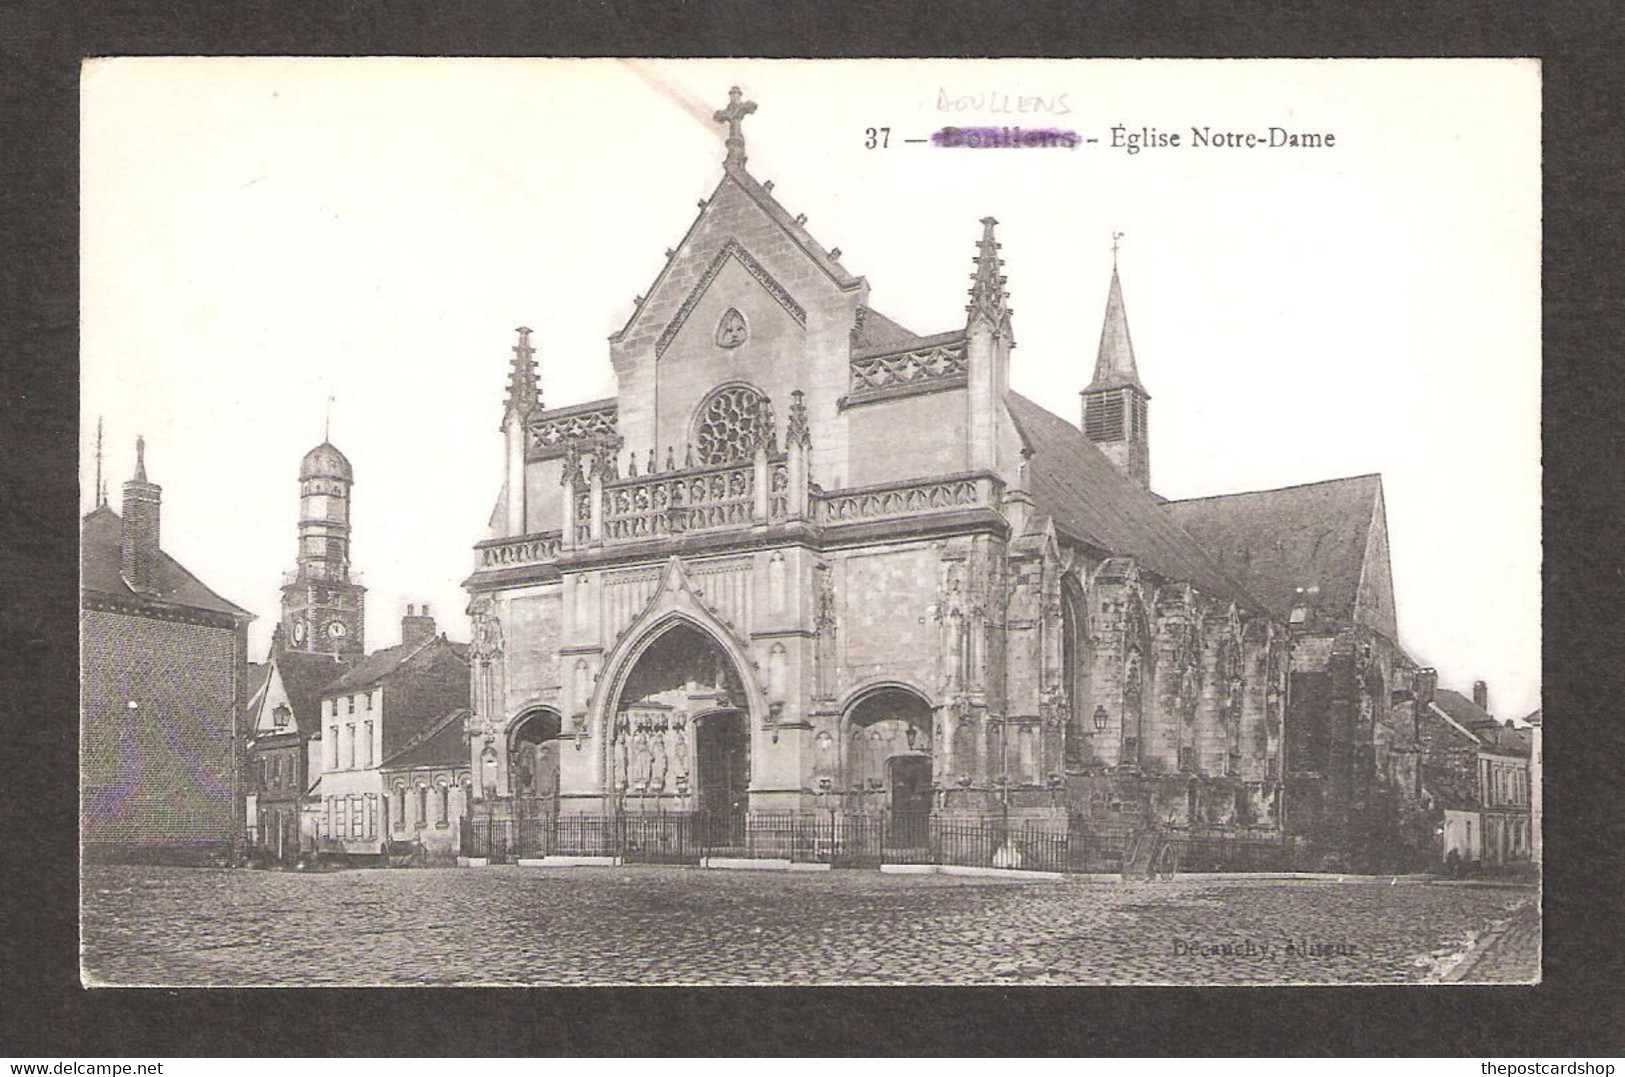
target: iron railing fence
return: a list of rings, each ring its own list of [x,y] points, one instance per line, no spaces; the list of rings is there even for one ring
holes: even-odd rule
[[[884,864],[943,865],[1079,873],[1210,871],[1237,872],[1282,870],[1291,866],[1288,847],[1279,840],[1257,835],[1218,836],[1109,825],[1088,826],[1080,819],[1043,821],[917,813],[823,811],[625,812],[557,814],[519,804],[505,816],[478,812],[463,819],[463,855],[501,861],[552,856],[616,857],[631,863],[696,864],[707,858],[778,859],[843,867],[874,867]]]

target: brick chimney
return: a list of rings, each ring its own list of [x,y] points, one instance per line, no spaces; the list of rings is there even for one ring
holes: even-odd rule
[[[1489,714],[1489,704],[1487,683],[1483,680],[1474,681],[1472,697],[1474,704],[1480,709]]]
[[[420,612],[415,604],[409,604],[401,623],[401,636],[403,644],[411,645],[420,643],[436,635],[436,622],[430,614],[429,604],[423,604]]]
[[[1433,703],[1436,697],[1438,675],[1436,669],[1432,667],[1424,667],[1416,670],[1413,680],[1415,698],[1418,709],[1424,708]]]
[[[121,552],[121,573],[128,586],[137,593],[154,594],[158,591],[157,573],[160,553],[160,514],[161,486],[148,482],[144,462],[144,438],[138,437],[136,443],[137,462],[133,478],[123,485]]]

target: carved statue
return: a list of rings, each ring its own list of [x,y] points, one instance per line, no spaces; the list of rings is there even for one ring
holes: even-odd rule
[[[665,732],[660,732],[652,738],[652,754],[649,778],[649,788],[651,792],[664,792],[668,770],[668,759]]]
[[[679,779],[689,777],[689,759],[688,736],[686,728],[672,730],[671,735],[674,739],[672,751],[672,768],[675,778]]]

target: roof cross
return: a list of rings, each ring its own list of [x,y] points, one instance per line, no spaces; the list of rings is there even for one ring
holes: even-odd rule
[[[725,164],[743,167],[746,161],[744,140],[741,129],[743,119],[757,110],[756,102],[742,100],[742,92],[739,86],[732,86],[729,92],[729,106],[714,112],[714,118],[716,122],[728,124],[729,133],[725,143],[727,150]]]
[[[1126,234],[1119,231],[1112,231],[1112,251],[1114,270],[1116,266],[1119,247],[1119,242]]]

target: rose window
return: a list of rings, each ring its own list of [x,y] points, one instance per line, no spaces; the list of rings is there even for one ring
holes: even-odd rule
[[[754,450],[758,439],[766,436],[771,426],[771,405],[767,398],[754,390],[742,385],[723,389],[712,395],[702,407],[698,421],[696,438],[699,460],[704,465],[710,466],[747,458]]]

